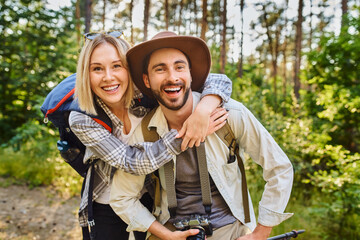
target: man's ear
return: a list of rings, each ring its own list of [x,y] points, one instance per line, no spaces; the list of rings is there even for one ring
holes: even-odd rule
[[[143,74],[143,79],[144,83],[147,88],[151,88],[150,87],[149,79],[147,74]]]

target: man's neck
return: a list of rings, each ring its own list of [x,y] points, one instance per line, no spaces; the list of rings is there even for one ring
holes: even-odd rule
[[[160,104],[160,106],[165,117],[167,121],[168,125],[170,129],[175,129],[178,131],[181,129],[183,124],[186,120],[192,113],[193,109],[193,96],[191,91],[190,91],[188,99],[185,104],[181,109],[177,110],[171,110],[167,108]]]

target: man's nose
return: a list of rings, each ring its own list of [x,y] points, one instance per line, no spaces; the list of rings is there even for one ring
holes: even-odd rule
[[[176,69],[169,69],[168,78],[168,80],[176,82],[177,80],[178,82],[178,76],[176,71],[174,70]]]

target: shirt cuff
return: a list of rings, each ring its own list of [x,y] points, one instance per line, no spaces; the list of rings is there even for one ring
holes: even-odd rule
[[[210,73],[208,77],[208,79],[212,79],[205,82],[211,81],[211,84],[205,84],[202,90],[201,94],[201,98],[202,98],[207,95],[217,95],[222,98],[221,106],[229,101],[232,91],[232,82],[226,75],[222,74],[218,74]]]
[[[177,130],[173,129],[170,130],[170,131],[162,136],[163,141],[166,147],[174,153],[174,155],[177,155],[181,153],[181,148],[182,138],[176,138],[174,137],[178,134]]]
[[[293,213],[282,213],[271,210],[267,208],[266,208],[260,204],[259,205],[259,214],[258,223],[264,226],[271,227],[273,227],[280,224],[282,222],[293,216]]]
[[[153,222],[157,220],[155,218],[150,212],[146,211],[142,211],[141,214],[139,214],[131,219],[129,224],[127,228],[127,232],[136,231],[146,232],[150,227]]]

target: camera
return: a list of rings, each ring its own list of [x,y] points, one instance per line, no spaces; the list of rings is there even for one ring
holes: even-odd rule
[[[193,236],[188,237],[187,240],[204,240],[206,235],[207,236],[211,236],[213,232],[212,226],[210,221],[207,216],[200,215],[194,214],[187,218],[179,219],[175,220],[174,224],[173,224],[177,230],[186,231],[184,230],[195,229],[199,229],[199,233]]]

